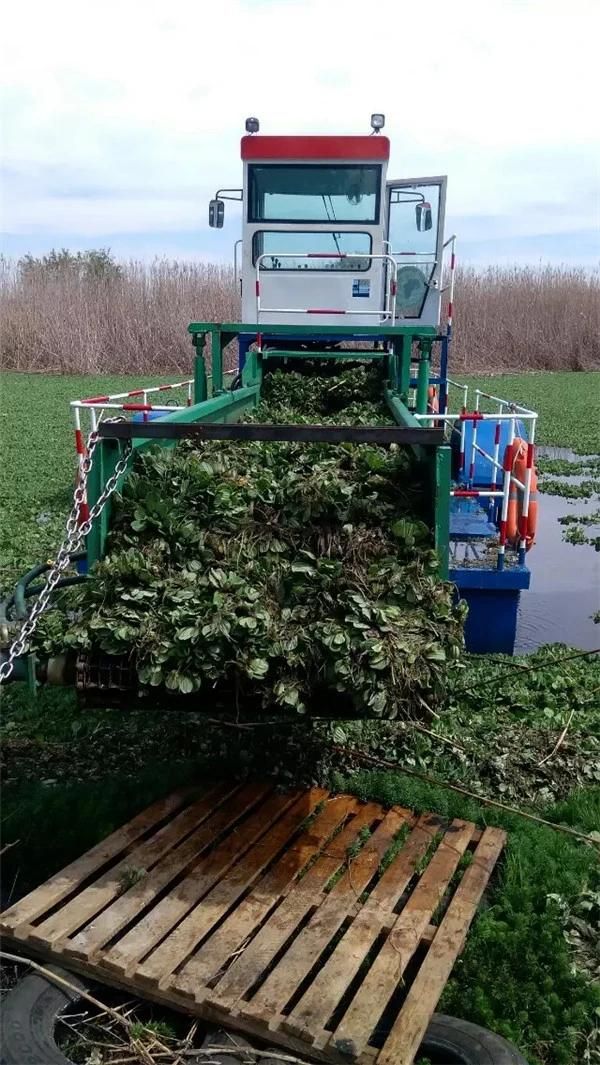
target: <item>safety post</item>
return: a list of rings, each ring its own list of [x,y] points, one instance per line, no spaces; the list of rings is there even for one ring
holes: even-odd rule
[[[492,467],[491,484],[492,489],[495,490],[497,482],[497,472],[500,467],[499,458],[499,452],[501,437],[501,421],[499,418],[495,426],[494,447]],[[499,416],[503,413],[503,407],[500,403],[498,411]],[[490,517],[493,513],[493,504],[490,504]]]
[[[477,444],[477,430],[478,418],[474,418],[473,420],[472,441],[468,481],[471,486],[474,480],[475,466],[475,460]],[[476,391],[475,408],[473,413],[479,416],[479,409],[480,395],[478,391]]]
[[[452,336],[453,314],[455,280],[456,260],[456,236],[452,235],[443,247],[446,247],[449,243],[452,248],[451,252],[450,267],[450,284],[449,299],[447,315],[447,330],[446,335],[450,343]]]
[[[509,438],[503,465],[504,472],[502,501],[499,542],[497,561],[497,570],[502,571],[504,568],[507,533],[508,513],[512,472],[513,456],[515,432],[515,416],[510,419],[509,426]]]
[[[466,462],[465,451],[466,421],[462,419],[461,424],[460,453],[460,467],[461,473],[465,468],[465,460]],[[463,394],[462,415],[466,414],[467,409],[468,391],[468,387],[466,384],[463,388]]]
[[[465,447],[466,421],[464,418],[467,412],[468,394],[469,386],[461,384],[449,378],[447,378],[447,385],[453,387],[462,392],[462,401],[460,423],[460,430],[457,430],[453,425],[452,432],[460,431],[459,469],[462,473],[465,468]],[[442,414],[447,414],[447,411],[441,411]]]
[[[441,413],[446,413],[448,406],[448,381],[447,376],[448,354],[448,337],[446,335],[441,337],[440,364],[440,379],[441,377],[439,392],[439,409]]]

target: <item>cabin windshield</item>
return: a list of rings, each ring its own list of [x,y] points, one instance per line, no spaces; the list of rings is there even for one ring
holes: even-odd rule
[[[343,164],[328,165],[312,164],[265,164],[249,166],[248,222],[281,222],[367,224],[378,224],[380,211],[381,165]]]

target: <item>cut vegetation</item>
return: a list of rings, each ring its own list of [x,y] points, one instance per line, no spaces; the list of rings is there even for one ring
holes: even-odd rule
[[[326,711],[330,716],[420,717],[443,700],[447,666],[462,650],[463,609],[453,604],[453,586],[437,579],[438,564],[426,518],[425,491],[411,450],[350,445],[211,442],[144,454],[125,483],[122,503],[116,510],[107,555],[73,599],[81,620],[52,630],[56,646],[100,651],[135,661],[141,685],[184,694],[206,693],[210,706],[233,703],[240,710]],[[355,368],[330,378],[278,372],[266,380],[255,420],[266,422],[319,421],[348,424],[386,419],[385,410],[374,399],[382,390],[378,371]]]

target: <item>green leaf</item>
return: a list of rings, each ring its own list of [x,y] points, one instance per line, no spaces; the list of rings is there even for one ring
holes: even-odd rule
[[[265,676],[268,671],[269,667],[268,661],[262,658],[254,658],[250,660],[246,669],[248,676],[259,679]]]
[[[177,639],[182,641],[186,641],[191,640],[198,636],[199,632],[196,626],[192,626],[188,627],[185,627],[177,631]]]

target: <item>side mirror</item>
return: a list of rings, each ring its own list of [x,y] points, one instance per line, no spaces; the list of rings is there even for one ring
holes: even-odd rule
[[[222,228],[224,223],[224,201],[215,199],[210,201],[209,206],[209,226],[213,228]]]
[[[430,203],[424,201],[416,204],[415,212],[416,214],[416,227],[419,232],[424,232],[432,229],[432,212]]]

